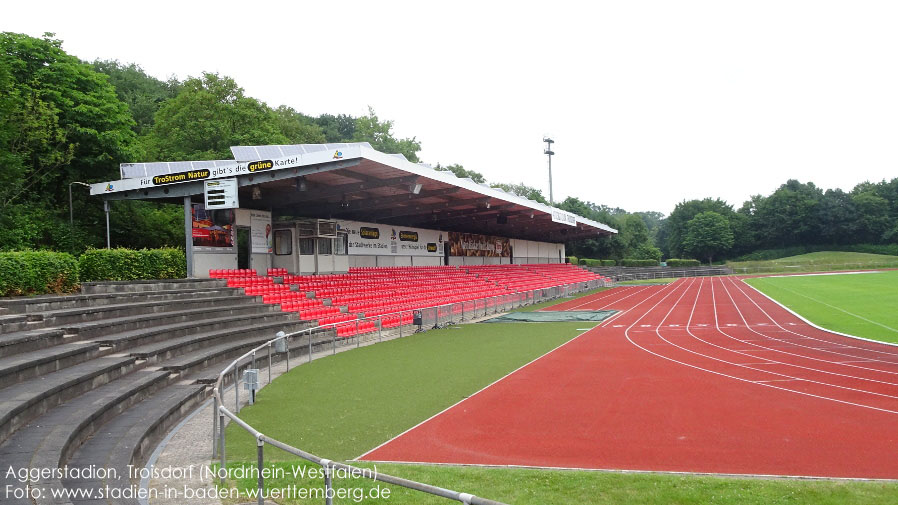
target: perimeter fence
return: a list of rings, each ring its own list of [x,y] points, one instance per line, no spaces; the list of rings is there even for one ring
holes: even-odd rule
[[[422,331],[482,318],[490,315],[610,285],[606,281],[592,280],[461,302],[444,304],[367,317],[363,315],[356,320],[313,327],[289,333],[280,332],[271,340],[254,348],[233,361],[220,373],[213,390],[212,451],[214,459],[218,459],[222,470],[226,469],[226,419],[236,423],[256,440],[258,477],[257,488],[258,504],[263,505],[265,492],[264,465],[264,446],[268,444],[304,460],[320,466],[324,475],[324,493],[326,505],[332,505],[334,494],[333,477],[336,472],[377,481],[471,505],[506,505],[500,502],[385,474],[323,458],[265,435],[239,418],[241,383],[258,384],[259,364],[267,364],[269,385],[273,362],[282,360],[286,361],[286,371],[290,371],[291,351],[295,364],[312,361],[316,350],[321,357],[322,351],[333,354],[340,348],[377,342],[392,338],[400,338]],[[224,388],[229,382],[234,386],[234,411],[225,407]],[[220,474],[220,484],[225,485],[225,471]],[[306,354],[305,359],[297,359],[297,354]]]

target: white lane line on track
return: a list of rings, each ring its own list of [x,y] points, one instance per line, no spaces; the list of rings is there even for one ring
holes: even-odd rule
[[[896,348],[896,351],[889,352],[866,348],[858,346],[854,346],[856,349],[892,357],[898,357],[898,344],[896,344],[868,339],[826,329],[819,326],[811,322],[760,291],[750,286],[742,280],[742,285],[750,288],[752,292],[762,296],[799,319],[809,326],[826,333],[849,338],[855,340],[872,343],[879,344],[885,347]],[[835,343],[833,341],[809,336],[786,328],[779,323],[736,283],[730,278],[731,284],[781,330],[800,337],[815,340],[822,343],[829,344]],[[896,361],[882,360],[876,360],[885,363],[894,364],[898,364]],[[864,358],[861,356],[856,356],[839,353],[834,353],[849,357]],[[796,323],[787,323],[791,326],[796,326]],[[765,337],[777,340],[766,334]]]
[[[802,293],[797,292],[791,289],[780,286],[779,287],[794,294],[805,298],[820,304],[841,312],[853,317],[883,328],[895,333],[898,333],[898,329],[886,325],[851,312],[841,308],[822,301]]]
[[[775,305],[796,317],[809,326],[828,333],[864,342],[870,342],[887,347],[892,347],[898,349],[898,344],[890,342],[884,342],[880,340],[875,340],[833,330],[829,330],[810,321],[805,317],[774,299],[745,281],[745,279],[740,278],[742,285],[750,288],[752,292],[762,296]],[[871,348],[866,350],[892,356],[898,356],[898,352],[875,351]],[[745,296],[749,298],[761,312],[767,313],[761,306],[746,294]],[[731,280],[734,286],[745,294],[745,292],[735,281]],[[784,330],[793,333],[792,331],[780,326]],[[790,323],[793,327],[796,323]]]
[[[588,309],[591,310],[600,310],[605,309],[626,299],[636,295],[648,289],[648,287],[644,287],[639,289],[634,292],[620,298],[615,299],[610,302],[603,305],[599,307]],[[577,306],[573,307],[569,309],[564,309],[564,311],[571,311],[575,309],[594,302],[603,300],[607,297],[601,297],[603,298],[594,299]]]
[[[602,292],[603,296],[592,298],[590,300],[583,303],[567,309],[562,309],[565,311],[570,311],[591,303],[608,298],[620,293],[620,291],[630,291],[634,289],[632,288],[625,287],[619,291],[615,293],[614,289]]]
[[[845,358],[853,358],[864,359],[866,357],[832,350],[838,348],[838,343],[822,339],[815,339],[787,329],[789,333],[806,340],[813,340],[819,345],[803,345],[798,343],[793,339],[784,339],[771,336],[749,328],[751,332],[771,341],[789,344],[785,349],[793,349],[800,348],[817,350]],[[839,362],[827,359],[817,358],[794,352],[788,352],[782,349],[773,347],[765,347],[787,355],[791,355],[809,360],[834,364]],[[898,375],[898,371],[890,371],[854,365],[846,364],[846,367],[894,375]],[[739,314],[741,319],[747,322],[744,315],[723,281],[721,281],[721,285],[728,295],[733,306]],[[745,293],[740,290],[736,284],[732,284],[748,300],[775,324],[779,325],[773,317],[759,306]],[[860,347],[851,346],[846,346],[841,348],[867,350]],[[896,364],[890,361],[877,360],[884,363]],[[831,347],[821,347],[819,344],[829,344]],[[801,367],[813,370],[813,368]],[[712,282],[712,293],[714,292]]]
[[[600,328],[597,324],[596,326],[575,336],[569,340],[543,354],[494,381],[468,396],[413,426],[355,458],[350,461],[357,461],[369,454],[375,451],[444,413],[479,394],[491,387],[546,356],[567,345],[593,330]]]
[[[640,345],[632,340],[629,335],[629,329],[640,321],[662,302],[669,297],[671,293],[668,293],[652,307],[644,313],[628,328],[624,332],[626,339],[634,346],[648,353],[669,361],[691,368],[707,372],[712,374],[737,380],[743,382],[748,383],[805,396],[863,408],[898,415],[898,411],[881,408],[827,397],[806,392],[794,390],[768,383],[761,383],[724,373],[712,370],[678,360],[652,351]]]

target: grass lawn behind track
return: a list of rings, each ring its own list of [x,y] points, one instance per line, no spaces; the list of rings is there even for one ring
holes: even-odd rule
[[[669,284],[679,279],[677,278],[658,278],[656,279],[647,279],[624,281],[616,282],[616,285],[620,286],[633,285],[650,285]]]
[[[889,268],[898,268],[898,256],[851,252],[825,251],[804,254],[772,260],[736,262],[728,262],[727,264],[736,274],[745,273],[789,273],[862,269]]]
[[[581,322],[526,324],[519,323],[469,324],[433,330],[323,358],[297,367],[257,393],[256,404],[241,410],[240,417],[262,433],[304,450],[332,459],[347,460],[358,456],[472,394],[505,375],[582,333],[576,328],[592,328],[596,323]],[[255,461],[256,443],[240,426],[232,424],[227,427],[227,455],[230,461]],[[266,446],[266,453],[285,460],[289,455]]]
[[[358,463],[358,465],[384,473],[517,505],[573,504],[620,505],[670,505],[675,504],[708,505],[898,505],[898,482],[824,481],[785,479],[726,478],[722,477],[526,469]],[[348,498],[334,500],[335,504],[361,503],[391,505],[441,505],[455,502],[361,478],[335,479],[335,488],[345,488]],[[279,463],[285,470],[286,478],[268,480],[265,484],[279,490],[294,486],[302,488],[324,488],[321,478],[292,479],[292,463]],[[377,486],[391,490],[389,498],[371,499],[371,489]],[[287,499],[277,501],[284,504],[324,503],[322,499]],[[244,479],[235,483],[238,489],[253,489],[256,485],[255,479]],[[363,499],[359,501],[352,493],[359,493]]]
[[[776,277],[765,277],[746,279],[748,283],[819,326],[843,333],[887,342],[898,343],[898,271],[887,271],[878,273]]]

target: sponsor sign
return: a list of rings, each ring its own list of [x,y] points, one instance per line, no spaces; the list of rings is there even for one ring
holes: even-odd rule
[[[445,233],[434,230],[401,228],[385,225],[343,220],[337,220],[338,231],[347,234],[348,244],[348,255],[376,255],[425,256],[442,256]]]
[[[449,232],[450,256],[487,257],[511,257],[511,246],[508,238],[483,235],[471,233]]]
[[[271,218],[271,213],[268,211],[250,210],[250,221],[251,249],[252,253],[271,253],[273,250]]]
[[[204,205],[195,203],[192,207],[192,239],[194,247],[203,248],[232,248],[234,244],[234,235],[233,225],[230,224],[222,226],[216,225],[212,220],[211,211],[206,209]]]
[[[152,185],[156,186],[161,185],[184,182],[194,181],[206,179],[210,177],[211,173],[210,169],[198,169],[178,173],[159,175],[152,177]]]
[[[248,172],[256,172],[270,169],[274,168],[274,162],[271,160],[262,160],[260,161],[250,162],[247,166]]]
[[[555,222],[565,224],[571,226],[576,226],[576,215],[557,209],[553,208],[551,215],[552,221]]]

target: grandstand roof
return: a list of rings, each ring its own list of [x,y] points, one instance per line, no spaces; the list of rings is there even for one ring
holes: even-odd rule
[[[516,238],[554,241],[610,235],[617,231],[604,224],[531,200],[420,164],[409,162],[400,154],[385,154],[374,149],[367,143],[342,143],[275,146],[236,146],[231,148],[234,160],[121,164],[121,180],[92,184],[91,193],[109,199],[162,199],[181,202],[184,196],[203,195],[205,179],[236,177],[238,181],[241,208],[271,209],[275,217],[298,217],[339,218],[453,231],[477,232]]]

